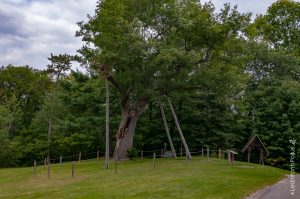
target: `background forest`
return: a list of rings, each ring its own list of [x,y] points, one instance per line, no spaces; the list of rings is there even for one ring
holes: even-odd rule
[[[32,165],[34,158],[41,162],[50,150],[51,158],[94,152],[100,150],[103,154],[105,147],[105,81],[98,65],[103,59],[108,64],[117,66],[110,73],[125,85],[133,85],[133,98],[137,99],[137,94],[148,95],[147,104],[137,123],[132,151],[143,151],[160,150],[168,142],[160,112],[158,98],[160,94],[171,98],[185,137],[190,149],[199,149],[207,145],[211,148],[233,149],[239,152],[239,160],[246,160],[240,151],[253,133],[258,134],[271,154],[265,160],[266,164],[288,169],[291,149],[290,139],[296,139],[296,161],[300,161],[300,17],[300,3],[286,0],[280,0],[272,5],[265,15],[259,15],[252,21],[250,14],[243,14],[226,4],[219,14],[215,12],[211,3],[201,5],[193,1],[172,9],[156,24],[137,15],[143,11],[127,9],[131,1],[127,1],[104,1],[99,4],[94,17],[90,17],[88,22],[77,23],[81,29],[76,35],[83,38],[85,42],[94,44],[95,48],[85,46],[79,50],[80,56],[60,55],[50,55],[48,68],[42,71],[26,66],[4,66],[0,68],[0,167],[8,167]],[[172,27],[177,28],[173,35],[173,28],[153,39],[140,40],[138,31],[133,31],[139,23],[131,19],[125,19],[134,24],[117,21],[117,25],[112,23],[105,23],[100,19],[113,20],[108,13],[113,6],[122,16],[113,19],[123,19],[122,10],[128,15],[137,16],[143,23],[157,28]],[[114,148],[121,115],[121,105],[122,96],[116,87],[110,86],[110,146]],[[166,115],[175,147],[178,151],[182,145],[169,109],[165,106]],[[150,46],[159,49],[159,53],[149,58],[149,54],[144,57],[147,61],[139,59]],[[78,62],[87,69],[85,73],[71,70],[73,62]],[[122,37],[125,25],[135,42]],[[102,46],[113,49],[115,44],[125,48],[112,53]],[[114,25],[118,32],[111,35],[109,27]],[[138,67],[142,61],[148,68],[143,71]],[[118,70],[118,62],[123,63],[124,68]],[[107,38],[112,38],[117,36],[116,40],[108,42]],[[148,73],[159,70],[153,77]],[[163,103],[167,104],[166,98],[162,97]],[[101,28],[105,28],[108,32],[101,32]],[[102,48],[100,55],[96,48]],[[95,57],[100,57],[95,65]],[[148,6],[147,2],[139,7]],[[169,78],[173,73],[177,76]],[[201,57],[200,61],[194,58]]]

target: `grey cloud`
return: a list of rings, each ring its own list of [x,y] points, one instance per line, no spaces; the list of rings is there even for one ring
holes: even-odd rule
[[[18,22],[18,18],[12,15],[7,12],[0,9],[0,33],[1,35],[5,34],[12,35],[16,35],[25,37],[26,35],[20,31],[19,25]]]
[[[78,28],[75,22],[86,20],[86,16],[88,13],[93,14],[97,0],[81,0],[83,1],[73,0],[0,0],[0,66],[9,64],[18,65],[29,65],[36,68],[44,68],[49,63],[47,57],[49,57],[51,53],[56,54],[63,53],[76,54],[76,50],[80,48],[82,44],[80,39],[74,37],[75,33]]]
[[[93,15],[97,0],[0,0],[0,66],[9,64],[20,65],[29,65],[36,68],[44,68],[49,63],[47,59],[51,53],[55,54],[64,53],[75,54],[77,49],[81,47],[82,43],[79,38],[75,38],[75,32],[78,28],[75,23],[83,20],[87,20],[86,15],[89,14]],[[243,0],[212,0],[218,10],[223,7],[224,3],[229,2],[233,5],[238,4],[238,9],[242,12],[264,13],[266,10],[275,0],[253,0],[249,1]]]

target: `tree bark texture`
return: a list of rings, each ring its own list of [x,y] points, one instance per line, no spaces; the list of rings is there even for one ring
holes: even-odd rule
[[[114,158],[117,159],[121,160],[123,159],[127,159],[127,150],[133,146],[133,139],[136,126],[139,117],[144,110],[147,104],[148,103],[144,100],[140,100],[140,102],[138,102],[136,106],[130,106],[130,103],[127,95],[122,100],[122,111],[121,120],[118,131],[116,137],[116,144],[114,152]]]

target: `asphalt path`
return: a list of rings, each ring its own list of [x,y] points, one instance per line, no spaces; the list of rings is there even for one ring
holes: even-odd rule
[[[292,185],[293,180],[290,175],[286,177],[286,178],[271,186],[268,186],[264,188],[259,190],[250,196],[245,198],[248,199],[300,199],[300,175],[295,175],[294,178],[295,182]],[[293,185],[294,185],[295,189],[293,191]]]

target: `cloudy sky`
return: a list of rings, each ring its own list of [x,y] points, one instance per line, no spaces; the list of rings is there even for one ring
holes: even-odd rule
[[[97,0],[0,0],[0,66],[11,64],[16,65],[28,65],[35,68],[44,69],[48,63],[47,57],[49,57],[50,53],[57,54],[64,53],[75,54],[77,49],[81,47],[82,43],[80,38],[75,38],[75,33],[78,28],[75,22],[86,20],[87,13],[93,15]],[[264,13],[268,7],[276,0],[211,0],[219,10],[225,2],[229,2],[233,5],[238,5],[240,12]]]

